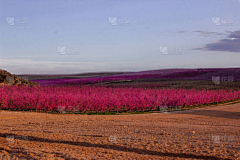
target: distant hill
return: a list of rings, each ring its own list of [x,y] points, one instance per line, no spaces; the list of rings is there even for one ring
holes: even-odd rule
[[[93,84],[105,82],[117,82],[142,81],[148,82],[171,81],[181,80],[200,81],[212,81],[213,79],[219,81],[240,82],[240,68],[200,68],[198,69],[167,69],[155,70],[135,72],[130,72],[120,73],[120,72],[104,74],[105,73],[98,73],[71,75],[38,75],[38,77],[35,75],[31,76],[30,74],[29,76],[31,80],[38,83],[42,85],[49,85],[78,84]]]
[[[29,81],[15,75],[13,75],[10,73],[4,70],[0,70],[0,85],[15,85],[30,86],[41,86],[38,83]]]

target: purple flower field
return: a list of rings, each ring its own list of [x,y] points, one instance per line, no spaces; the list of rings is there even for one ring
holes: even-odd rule
[[[80,84],[78,85],[85,84],[92,84],[104,82],[120,81],[129,80],[148,79],[163,80],[161,79],[174,80],[200,80],[211,81],[213,76],[226,77],[232,77],[234,81],[240,81],[240,69],[166,69],[166,70],[144,71],[140,72],[126,73],[118,75],[106,76],[89,78],[71,79],[54,79],[36,80],[31,80],[40,84],[41,86],[62,85],[68,84],[69,85],[74,84],[72,85]]]
[[[21,110],[30,110],[53,111],[58,111],[62,106],[68,111],[91,112],[128,111],[133,111],[156,110],[162,107],[181,107],[199,105],[213,104],[231,101],[238,99],[240,99],[240,91],[210,90],[197,90],[193,89],[189,90],[183,89],[160,89],[138,88],[117,88],[97,87],[87,86],[75,87],[67,86],[55,87],[51,86],[41,87],[8,86],[7,86],[0,86],[0,109]]]

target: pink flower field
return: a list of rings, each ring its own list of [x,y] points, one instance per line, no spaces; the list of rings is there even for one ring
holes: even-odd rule
[[[60,108],[64,106],[66,111],[90,112],[129,111],[136,111],[157,110],[164,106],[171,107],[184,107],[189,106],[213,104],[231,101],[240,99],[240,90],[236,91],[232,90],[228,91],[224,90],[197,90],[193,89],[189,90],[185,89],[161,89],[139,88],[112,88],[87,86],[73,87],[69,86],[55,87],[51,86],[39,87],[11,86],[0,86],[0,109],[19,110],[57,111],[58,112]]]

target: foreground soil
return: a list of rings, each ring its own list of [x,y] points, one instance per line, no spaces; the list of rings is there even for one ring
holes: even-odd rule
[[[177,112],[130,115],[70,115],[24,112],[18,112],[0,111],[0,159],[77,159],[173,159],[240,159],[240,103],[237,104],[217,106]]]

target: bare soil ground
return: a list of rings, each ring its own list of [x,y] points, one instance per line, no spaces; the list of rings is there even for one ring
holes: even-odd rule
[[[66,115],[41,113],[0,111],[0,159],[77,159],[173,159],[240,159],[240,103],[230,105],[225,105],[168,113],[161,113],[130,115],[74,115],[70,114]]]

